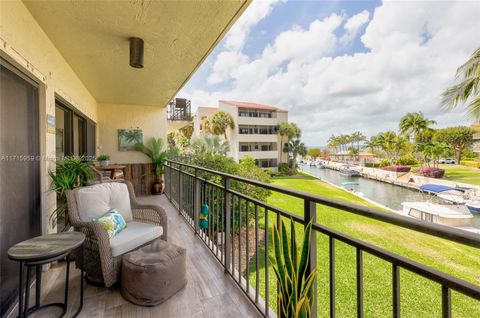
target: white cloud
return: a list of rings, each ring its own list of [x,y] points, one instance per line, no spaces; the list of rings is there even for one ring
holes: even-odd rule
[[[357,37],[358,33],[363,26],[369,21],[369,11],[365,10],[355,15],[348,19],[344,26],[345,33],[339,41],[343,44],[348,44],[354,39]]]
[[[290,119],[298,123],[304,132],[303,137],[308,145],[323,145],[331,134],[345,133],[360,130],[369,135],[388,129],[397,129],[399,118],[407,112],[422,110],[429,118],[437,120],[439,126],[469,124],[460,110],[446,114],[439,109],[440,93],[453,83],[456,68],[465,61],[480,44],[478,38],[480,7],[479,2],[410,2],[386,1],[370,16],[364,12],[348,18],[334,13],[322,20],[315,20],[305,29],[295,26],[277,36],[256,59],[247,58],[240,52],[226,54],[218,59],[219,64],[212,74],[221,74],[214,82],[230,78],[231,89],[211,92],[198,90],[184,91],[184,95],[190,97],[194,105],[216,105],[219,99],[233,99],[278,105],[290,110]],[[359,36],[369,52],[335,56],[335,50],[345,46],[344,39],[352,35]],[[363,35],[357,33],[368,23]]]
[[[228,33],[225,39],[225,46],[227,50],[234,51],[238,51],[242,49],[249,34],[252,28],[260,21],[266,17],[270,14],[274,6],[280,2],[284,2],[286,0],[254,0],[250,5],[243,14],[237,21]]]
[[[241,52],[248,36],[255,25],[270,14],[275,5],[286,0],[258,0],[252,2],[241,17],[236,22],[225,37],[224,44],[225,51],[219,53],[213,65],[212,72],[207,79],[208,84],[216,84],[221,82],[230,78],[230,72],[234,70],[237,65],[248,62],[248,58],[243,54]]]

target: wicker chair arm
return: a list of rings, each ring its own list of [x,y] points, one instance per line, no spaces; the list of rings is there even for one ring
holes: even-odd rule
[[[140,204],[136,201],[134,205],[132,201],[132,212],[134,220],[142,222],[155,224],[157,225],[161,225],[163,229],[163,233],[160,239],[167,240],[168,222],[166,213],[162,207],[156,205]]]
[[[110,241],[107,230],[99,224],[94,222],[79,222],[77,221],[72,224],[76,230],[81,232],[86,235],[86,239],[84,244],[94,252],[94,251],[98,252],[100,259],[101,268],[105,281],[106,286],[109,287],[111,285],[109,281],[110,280],[109,275],[112,271],[112,267],[113,267],[111,250],[110,245]]]

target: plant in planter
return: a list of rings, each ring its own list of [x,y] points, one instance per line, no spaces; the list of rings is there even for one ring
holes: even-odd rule
[[[151,138],[147,145],[140,143],[135,145],[135,150],[142,152],[146,155],[151,159],[154,166],[155,172],[155,181],[152,186],[152,194],[159,194],[163,193],[163,181],[164,165],[166,161],[170,154],[169,151],[164,150],[164,141],[160,138]]]
[[[109,165],[110,156],[106,154],[102,154],[97,157],[97,161],[98,161],[100,166],[105,167]]]
[[[52,191],[56,192],[57,198],[57,207],[50,216],[49,220],[54,227],[56,225],[58,220],[63,220],[64,225],[63,232],[69,228],[68,223],[68,206],[66,202],[65,192],[68,190],[88,185],[89,180],[93,177],[92,167],[94,162],[84,160],[81,158],[66,157],[65,160],[56,163],[56,167],[55,171],[51,170],[48,173],[52,181],[50,187]]]
[[[295,237],[295,231],[291,233],[291,239],[287,237],[287,231],[283,219],[279,230],[275,224],[273,227],[272,240],[274,248],[274,257],[270,257],[277,280],[278,285],[277,300],[277,317],[282,318],[301,317],[310,318],[314,299],[314,285],[317,273],[315,268],[310,274],[307,270],[309,266],[310,258],[310,246],[312,221],[306,226],[303,241],[299,252]]]

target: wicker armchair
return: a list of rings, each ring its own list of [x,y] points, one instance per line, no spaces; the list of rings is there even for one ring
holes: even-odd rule
[[[92,221],[87,223],[81,219],[79,212],[76,192],[83,188],[77,188],[66,193],[67,200],[69,211],[68,216],[71,224],[75,230],[84,233],[86,237],[84,244],[84,269],[87,275],[87,279],[94,283],[100,284],[104,283],[106,287],[112,286],[119,278],[122,255],[112,256],[110,241],[107,231],[100,225]],[[159,238],[167,241],[167,217],[165,212],[160,206],[152,205],[145,205],[138,202],[135,196],[132,184],[125,180],[128,190],[132,212],[133,221],[163,226],[163,232]],[[81,265],[80,259],[77,257],[77,265]],[[148,243],[133,248],[133,250],[150,243]]]

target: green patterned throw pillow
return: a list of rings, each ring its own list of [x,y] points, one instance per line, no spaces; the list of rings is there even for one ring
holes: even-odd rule
[[[112,238],[118,234],[124,229],[125,229],[127,225],[125,221],[120,213],[114,209],[111,209],[111,210],[101,217],[95,220],[95,222],[99,224],[107,230],[109,238],[111,239]]]

